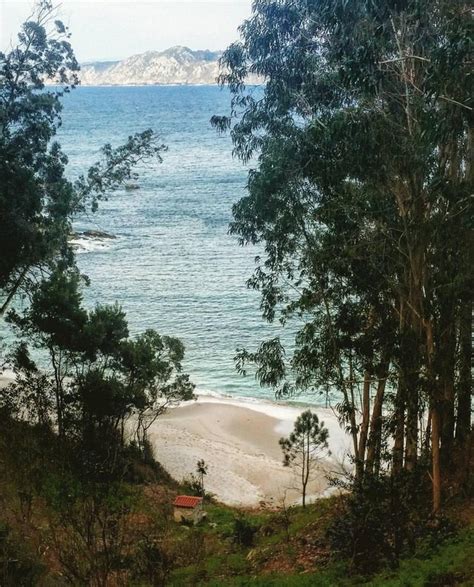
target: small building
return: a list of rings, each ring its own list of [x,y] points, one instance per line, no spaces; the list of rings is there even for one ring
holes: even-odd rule
[[[173,503],[174,509],[174,518],[176,522],[188,521],[197,524],[205,517],[205,512],[203,512],[202,505],[203,499],[200,497],[181,495],[176,497]]]

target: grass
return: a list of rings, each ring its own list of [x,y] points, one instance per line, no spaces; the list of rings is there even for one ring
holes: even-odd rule
[[[299,507],[291,511],[288,532],[291,540],[288,544],[286,530],[280,529],[278,515],[267,513],[255,515],[248,513],[248,518],[261,527],[252,548],[241,548],[232,543],[232,531],[236,512],[224,506],[214,505],[208,507],[209,522],[199,530],[212,538],[211,549],[196,564],[181,568],[172,573],[169,584],[173,586],[206,585],[213,587],[242,587],[246,586],[265,587],[348,587],[356,585],[368,587],[444,587],[455,585],[467,587],[474,585],[474,526],[467,527],[438,545],[421,547],[416,556],[402,560],[397,571],[387,570],[371,578],[350,576],[347,566],[341,561],[327,560],[319,570],[301,572],[298,565],[298,540],[309,533],[324,533],[328,517],[337,505],[333,500],[322,500],[304,511]],[[286,557],[291,570],[287,573],[266,570],[268,560],[281,560]],[[267,528],[273,528],[273,533],[268,536],[261,532]]]
[[[464,530],[438,547],[435,552],[422,558],[420,556],[402,560],[396,575],[383,574],[366,584],[371,587],[443,587],[451,585],[465,585],[466,587],[474,585],[474,527]]]
[[[474,528],[470,527],[444,543],[429,555],[402,560],[399,568],[396,572],[382,573],[369,580],[359,577],[348,578],[343,566],[334,564],[321,572],[303,575],[253,577],[241,577],[235,580],[224,583],[218,581],[207,583],[215,587],[225,585],[236,587],[250,586],[255,587],[317,587],[352,586],[357,585],[367,587],[447,587],[453,585],[461,587],[472,587],[474,583]]]

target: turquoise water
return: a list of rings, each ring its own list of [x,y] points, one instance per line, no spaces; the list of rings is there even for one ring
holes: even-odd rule
[[[230,137],[216,134],[208,122],[212,114],[228,112],[229,94],[216,87],[118,87],[114,88],[79,88],[64,99],[63,125],[58,137],[69,158],[72,175],[84,170],[97,159],[100,147],[108,141],[116,146],[124,142],[131,133],[152,127],[168,147],[162,163],[140,168],[139,191],[117,191],[101,204],[98,212],[78,218],[76,229],[94,228],[113,233],[118,239],[101,243],[87,242],[78,255],[79,266],[92,280],[84,295],[87,304],[120,302],[127,313],[131,333],[153,328],[164,334],[181,337],[186,346],[186,368],[200,392],[240,396],[273,398],[273,390],[260,388],[252,376],[244,378],[235,371],[234,356],[237,347],[255,348],[266,337],[280,334],[279,325],[267,325],[261,318],[258,293],[248,290],[245,284],[254,267],[254,257],[259,251],[252,247],[240,247],[235,238],[227,235],[232,205],[245,194],[247,169],[233,157]]]

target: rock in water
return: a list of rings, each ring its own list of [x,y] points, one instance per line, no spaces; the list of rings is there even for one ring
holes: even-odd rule
[[[81,232],[76,232],[71,235],[72,239],[82,238],[99,239],[113,239],[118,238],[114,235],[104,231],[94,230],[86,230]]]
[[[137,183],[133,183],[127,182],[124,187],[125,187],[125,190],[129,191],[136,190],[140,189],[140,187]]]

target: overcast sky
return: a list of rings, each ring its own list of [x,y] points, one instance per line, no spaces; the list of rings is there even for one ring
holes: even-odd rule
[[[150,50],[162,50],[175,45],[184,45],[194,49],[207,49],[216,50],[223,49],[238,37],[237,26],[251,14],[251,0],[152,0],[147,2],[124,0],[98,0],[92,1],[62,0],[59,12],[61,19],[69,26],[73,36],[71,40],[77,57],[80,62],[95,60],[111,60],[123,58]],[[21,24],[32,12],[33,0],[0,0],[0,50],[4,51],[15,38]]]

